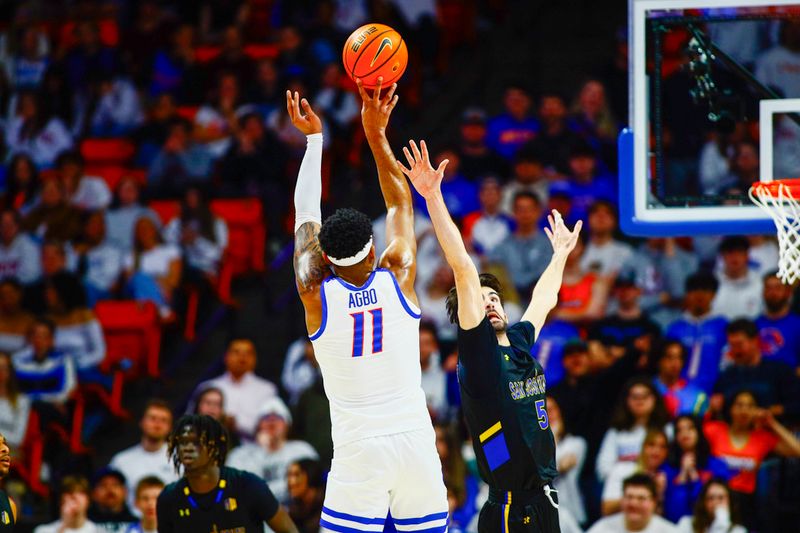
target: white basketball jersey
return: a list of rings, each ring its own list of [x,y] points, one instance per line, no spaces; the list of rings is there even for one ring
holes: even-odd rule
[[[420,310],[404,296],[393,274],[385,269],[376,269],[362,287],[355,287],[337,277],[328,277],[321,286],[322,323],[318,331],[310,336],[320,368],[327,397],[330,401],[333,443],[335,447],[364,438],[400,433],[431,426],[431,422],[422,388],[419,349],[419,326]]]

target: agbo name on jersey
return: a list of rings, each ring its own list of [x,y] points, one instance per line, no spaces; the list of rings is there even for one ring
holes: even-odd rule
[[[367,305],[376,304],[378,303],[377,293],[375,289],[370,289],[365,291],[355,292],[351,292],[349,296],[349,308],[360,307]]]

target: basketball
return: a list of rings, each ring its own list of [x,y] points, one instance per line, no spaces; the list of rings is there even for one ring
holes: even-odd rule
[[[406,45],[400,34],[389,26],[374,23],[362,26],[355,30],[346,41],[343,50],[343,60],[344,68],[348,75],[354,81],[360,77],[365,88],[374,88],[377,84],[378,77],[383,77],[383,88],[399,80],[407,67],[408,59],[408,53]]]

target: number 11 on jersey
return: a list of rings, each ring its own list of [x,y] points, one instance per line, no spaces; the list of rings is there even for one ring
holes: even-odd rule
[[[352,357],[361,357],[364,352],[364,330],[365,314],[363,311],[350,314],[354,321],[354,331],[352,353]],[[372,342],[371,351],[372,355],[382,352],[382,308],[377,308],[366,311],[371,315],[372,329]]]

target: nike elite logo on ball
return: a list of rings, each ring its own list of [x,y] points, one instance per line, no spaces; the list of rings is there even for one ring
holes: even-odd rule
[[[370,64],[370,67],[374,66],[375,62],[381,53],[384,48],[389,47],[387,48],[392,49],[392,42],[390,38],[384,38],[380,44],[378,49],[375,54]]]

